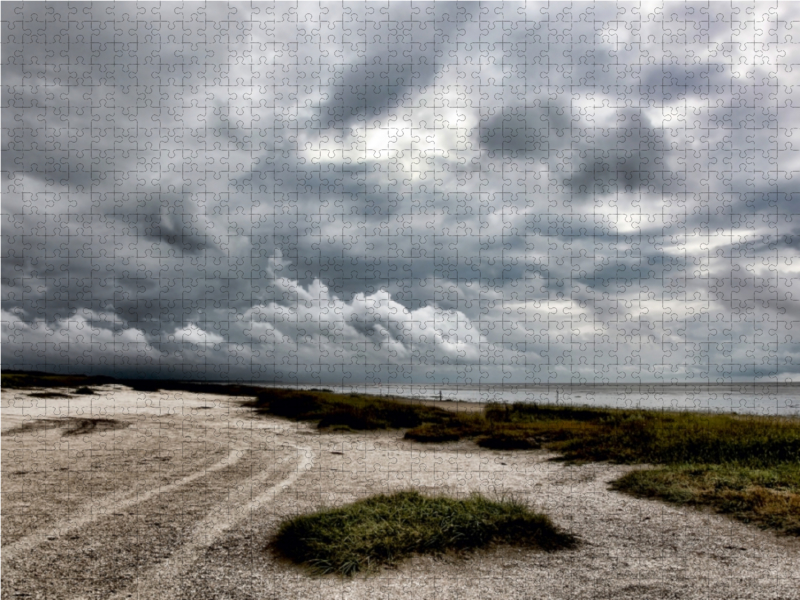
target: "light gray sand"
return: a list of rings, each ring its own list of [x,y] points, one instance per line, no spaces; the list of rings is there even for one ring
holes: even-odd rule
[[[608,490],[608,483],[633,467],[596,464],[569,466],[549,461],[547,452],[498,452],[482,450],[468,442],[419,446],[402,440],[402,433],[320,434],[312,426],[256,416],[227,397],[176,392],[142,393],[108,385],[96,396],[49,399],[29,398],[26,391],[2,392],[2,598],[192,598],[196,599],[291,598],[431,598],[595,598],[800,598],[800,539],[785,538],[718,516],[628,497]],[[282,518],[378,493],[410,488],[455,496],[477,491],[490,495],[512,494],[551,516],[556,523],[578,535],[584,542],[580,549],[550,554],[504,547],[463,557],[415,558],[397,568],[351,579],[310,577],[301,570],[276,560],[264,547]],[[59,422],[16,434],[7,432],[35,419],[85,418],[89,416],[122,421],[130,426],[65,436]]]

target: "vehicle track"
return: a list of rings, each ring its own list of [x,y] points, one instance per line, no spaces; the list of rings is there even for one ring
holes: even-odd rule
[[[108,512],[97,511],[36,533],[7,547],[12,551],[3,553],[3,598],[29,597],[92,598],[125,597],[131,588],[135,597],[165,597],[158,590],[167,586],[218,537],[254,512],[262,508],[307,471],[315,461],[310,448],[281,442],[280,437],[276,448],[237,448],[211,467],[199,470],[169,485],[114,503],[113,499],[105,499]]]
[[[246,519],[253,512],[260,510],[293,484],[305,473],[313,467],[315,459],[312,449],[306,446],[283,444],[284,448],[293,448],[298,452],[299,460],[291,475],[272,485],[247,501],[252,489],[262,484],[271,472],[266,470],[259,473],[245,482],[233,493],[223,508],[228,513],[221,516],[220,511],[212,510],[207,517],[196,525],[189,539],[172,555],[143,574],[139,579],[135,587],[111,596],[109,600],[118,600],[134,597],[140,600],[164,598],[164,591],[178,582],[183,571],[189,567],[201,556],[204,551],[227,531]],[[85,600],[82,595],[73,600]]]
[[[24,515],[34,514],[42,524],[35,529],[19,530],[23,537],[9,540],[2,550],[3,578],[0,595],[3,599],[43,597],[92,598],[125,597],[127,589],[139,596],[164,597],[157,592],[180,572],[182,565],[190,565],[206,546],[250,514],[264,507],[314,464],[311,448],[294,444],[296,429],[281,422],[249,421],[249,411],[227,406],[205,412],[200,419],[191,411],[196,399],[156,399],[171,410],[168,414],[145,413],[123,419],[126,426],[110,433],[96,427],[68,440],[50,430],[78,419],[53,419],[44,414],[34,425],[17,429],[4,442],[4,467],[16,469],[3,479],[13,489],[6,515],[38,524]],[[156,461],[144,463],[135,456],[144,451]],[[50,503],[55,498],[67,498],[57,507]],[[242,415],[231,420],[231,410]]]
[[[63,535],[86,526],[94,521],[108,516],[113,512],[123,512],[156,496],[172,492],[211,473],[221,470],[234,465],[242,458],[245,445],[232,449],[229,454],[220,461],[200,471],[195,472],[171,484],[165,485],[142,493],[138,491],[122,495],[112,494],[100,500],[87,503],[83,508],[76,511],[77,516],[62,521],[44,530],[35,532],[1,549],[5,560],[12,560],[22,553],[28,552],[49,539]]]

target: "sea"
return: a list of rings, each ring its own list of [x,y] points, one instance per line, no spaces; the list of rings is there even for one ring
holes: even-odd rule
[[[299,389],[327,389],[340,393],[352,393],[462,402],[530,403],[601,407],[648,409],[716,413],[800,416],[800,383],[681,383],[677,384],[657,383],[615,384],[430,384],[368,384],[352,385],[289,384],[276,382],[275,387]]]

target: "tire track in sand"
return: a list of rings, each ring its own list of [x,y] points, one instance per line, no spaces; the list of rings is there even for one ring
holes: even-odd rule
[[[280,447],[295,449],[301,456],[291,475],[272,485],[247,503],[246,500],[252,487],[260,484],[271,474],[271,470],[263,471],[246,481],[225,503],[226,514],[215,514],[214,510],[194,528],[189,540],[168,558],[138,577],[138,585],[111,596],[108,600],[121,600],[134,597],[139,600],[164,598],[164,592],[178,580],[182,571],[199,559],[203,551],[227,531],[246,518],[252,512],[260,509],[289,487],[314,465],[314,454],[310,447],[289,444],[285,444]],[[85,600],[82,596],[73,600]]]
[[[211,466],[195,472],[173,483],[143,492],[135,492],[121,496],[114,494],[107,496],[98,501],[92,502],[75,511],[77,516],[66,519],[44,530],[29,535],[16,541],[8,546],[1,548],[4,561],[12,559],[23,553],[27,552],[44,543],[50,538],[61,536],[69,532],[83,527],[96,520],[106,517],[113,512],[121,512],[161,494],[169,493],[209,474],[235,465],[245,455],[246,447],[236,447],[224,458]]]

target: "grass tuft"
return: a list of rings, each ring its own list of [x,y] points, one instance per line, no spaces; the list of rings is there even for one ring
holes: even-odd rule
[[[800,535],[800,472],[796,464],[786,463],[769,468],[758,469],[727,465],[675,465],[632,472],[612,483],[614,489],[639,497],[660,499],[671,503],[698,506],[707,506],[720,513],[729,515],[739,520],[792,535]]]
[[[337,573],[343,575],[352,575],[359,571],[369,571],[383,565],[391,566],[414,554],[440,554],[450,551],[465,551],[502,543],[537,548],[548,551],[576,547],[577,538],[556,528],[546,516],[532,512],[519,502],[506,500],[495,502],[476,494],[462,501],[443,497],[426,497],[412,490],[389,495],[379,495],[339,508],[292,518],[281,525],[272,545],[278,553],[296,563],[304,565],[317,574]]]

